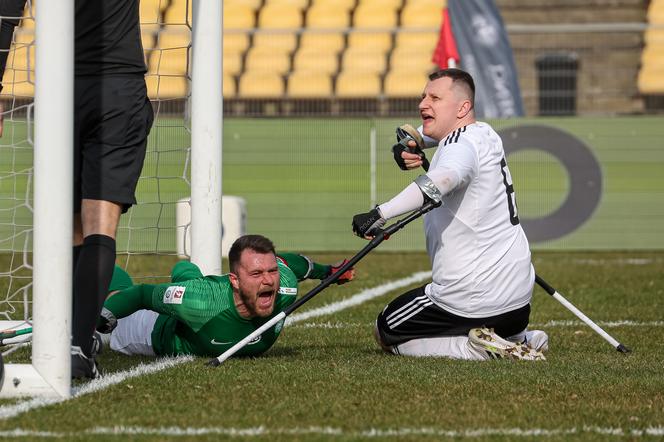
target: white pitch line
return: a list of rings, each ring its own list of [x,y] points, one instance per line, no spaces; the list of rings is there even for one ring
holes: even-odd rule
[[[337,302],[329,304],[297,314],[293,314],[286,318],[286,324],[290,324],[302,321],[319,316],[328,315],[363,303],[374,298],[378,297],[397,289],[416,283],[421,282],[431,277],[431,271],[424,271],[415,273],[408,277],[393,281],[368,289],[364,290],[353,296]]]
[[[293,325],[292,328],[307,328],[330,329],[338,329],[351,328],[368,327],[373,326],[373,322],[368,322],[364,323],[358,322],[329,322],[315,322]],[[595,322],[599,325],[606,328],[631,327],[664,327],[664,321],[648,321],[642,322],[624,320],[620,321],[601,321]],[[587,326],[584,322],[576,320],[554,320],[544,323],[529,323],[529,329],[545,328],[572,327]]]
[[[181,356],[173,358],[161,358],[154,362],[149,364],[140,364],[126,371],[117,372],[91,381],[81,386],[72,389],[72,398],[81,396],[99,391],[134,377],[140,376],[157,372],[194,359],[190,356]],[[34,409],[68,400],[67,398],[34,398],[22,402],[10,405],[0,406],[0,419],[5,419],[10,418]]]
[[[319,316],[336,312],[362,303],[366,301],[394,290],[424,280],[430,276],[430,272],[418,272],[408,277],[365,290],[345,300],[299,314],[292,315],[286,320],[292,323]],[[142,364],[125,371],[117,372],[89,382],[72,391],[72,398],[102,390],[130,378],[160,371],[165,369],[193,359],[192,357],[179,357],[177,358],[164,358],[150,364]],[[0,419],[7,419],[34,409],[68,400],[63,398],[34,398],[11,405],[0,406]]]
[[[336,427],[319,427],[269,428],[264,426],[240,428],[230,427],[127,427],[123,426],[109,427],[98,427],[76,432],[57,432],[25,430],[18,428],[12,430],[0,431],[0,437],[34,437],[69,438],[83,434],[94,435],[129,436],[137,435],[171,437],[187,437],[207,435],[220,435],[234,437],[263,437],[271,435],[282,435],[299,436],[310,435],[333,436],[352,439],[365,438],[387,438],[417,436],[433,436],[451,438],[484,438],[490,436],[531,437],[557,437],[570,435],[593,434],[620,437],[639,437],[664,436],[664,425],[639,428],[604,427],[585,425],[580,427],[560,428],[473,428],[456,430],[431,427],[409,428],[371,428],[355,430],[346,430]]]

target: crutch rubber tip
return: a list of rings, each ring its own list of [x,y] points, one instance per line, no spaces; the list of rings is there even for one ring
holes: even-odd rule
[[[631,351],[632,350],[622,344],[619,344],[616,348],[617,351],[623,353],[630,353]]]
[[[207,365],[211,367],[218,367],[221,363],[218,358],[213,358],[208,361]]]

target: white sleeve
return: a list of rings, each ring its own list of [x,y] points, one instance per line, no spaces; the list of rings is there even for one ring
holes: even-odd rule
[[[411,183],[401,192],[394,197],[389,201],[378,206],[381,216],[385,219],[389,219],[414,210],[420,208],[424,202],[424,197],[419,187],[415,183]]]
[[[474,149],[470,145],[456,143],[447,146],[444,153],[434,168],[429,170],[426,174],[441,192],[443,196],[455,189],[467,185],[475,175],[478,167]],[[383,218],[389,219],[420,208],[424,203],[424,198],[422,192],[416,183],[411,183],[405,189],[390,200],[378,206],[380,212]]]
[[[430,169],[427,174],[431,180],[435,183],[443,195],[448,193],[458,187],[465,187],[478,173],[479,167],[475,149],[470,144],[464,143],[455,143],[445,146],[443,151],[434,168]]]

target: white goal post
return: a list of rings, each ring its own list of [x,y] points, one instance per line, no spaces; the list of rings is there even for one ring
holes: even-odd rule
[[[0,397],[34,396],[67,398],[71,396],[70,366],[72,282],[72,193],[62,189],[72,189],[73,158],[74,0],[40,1],[35,6],[35,42],[34,155],[33,248],[32,285],[27,290],[32,290],[32,314],[28,321],[0,321],[0,328],[33,326],[31,364],[5,364]],[[221,274],[221,166],[223,109],[222,88],[222,22],[223,0],[187,0],[192,13],[191,108],[191,233],[192,241],[191,258],[205,274]]]

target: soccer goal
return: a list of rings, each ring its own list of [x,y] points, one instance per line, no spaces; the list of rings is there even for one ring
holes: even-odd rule
[[[70,360],[72,269],[71,244],[72,208],[72,167],[74,0],[45,1],[28,0],[21,24],[15,31],[3,80],[4,132],[0,142],[0,330],[19,330],[32,327],[33,332],[0,341],[4,363],[4,378],[0,392],[1,397],[24,396],[67,397],[71,395]],[[138,204],[122,217],[117,239],[118,265],[131,268],[131,260],[177,254],[176,230],[175,207],[182,198],[191,197],[191,218],[190,222],[191,258],[206,274],[221,273],[221,177],[222,107],[221,56],[223,2],[216,0],[141,0],[142,37],[149,71],[146,79],[155,114],[143,171],[137,190]]]

